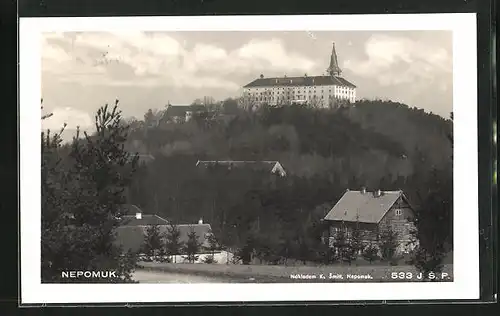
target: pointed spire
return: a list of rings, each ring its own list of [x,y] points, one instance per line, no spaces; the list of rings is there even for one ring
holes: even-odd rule
[[[333,43],[332,46],[332,51],[330,60],[330,64],[327,70],[327,73],[332,76],[340,76],[342,71],[341,70],[338,64],[338,61],[335,47],[335,43]]]

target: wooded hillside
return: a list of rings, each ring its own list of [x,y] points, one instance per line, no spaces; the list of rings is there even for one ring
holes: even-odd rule
[[[251,236],[260,235],[277,243],[310,235],[321,219],[347,189],[357,190],[363,185],[369,190],[403,190],[417,208],[430,192],[429,181],[434,181],[432,170],[441,170],[440,176],[447,176],[451,186],[452,150],[450,139],[452,132],[452,121],[402,104],[376,100],[357,102],[354,107],[328,110],[312,109],[306,106],[289,106],[274,108],[264,106],[255,112],[239,110],[212,119],[199,115],[189,122],[178,124],[164,124],[148,127],[147,122],[130,121],[132,128],[126,146],[129,151],[152,154],[156,160],[139,168],[130,191],[130,201],[149,213],[154,213],[178,223],[195,223],[201,217],[212,226],[216,235],[227,246],[241,246]],[[278,160],[286,170],[288,176],[281,178],[243,168],[229,172],[223,168],[202,173],[196,166],[197,160]],[[145,121],[156,115],[149,111],[145,116]]]

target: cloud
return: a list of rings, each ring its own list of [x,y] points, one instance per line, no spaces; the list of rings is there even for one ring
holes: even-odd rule
[[[85,112],[69,107],[63,108],[56,108],[50,113],[54,114],[50,117],[42,121],[42,129],[48,129],[56,131],[60,130],[64,126],[65,122],[67,125],[67,129],[75,129],[79,126],[82,130],[86,130],[93,126],[93,121],[89,114]]]
[[[433,45],[429,42],[413,40],[406,38],[384,35],[372,35],[365,45],[366,59],[354,59],[346,60],[343,66],[346,69],[357,75],[377,80],[380,85],[385,86],[413,83],[416,87],[422,87],[434,82],[439,82],[439,89],[447,88],[447,84],[442,82],[443,76],[448,76],[452,71],[452,55],[445,48]]]
[[[216,88],[236,90],[244,83],[237,81],[235,74],[242,75],[261,73],[271,68],[276,71],[295,71],[308,72],[316,66],[315,62],[298,54],[287,51],[282,41],[278,39],[253,40],[233,50],[227,50],[216,45],[199,43],[190,48],[186,41],[180,41],[166,33],[150,33],[146,32],[124,33],[91,33],[52,34],[45,36],[43,44],[43,72],[57,80],[85,85],[126,86],[171,86],[179,88]]]

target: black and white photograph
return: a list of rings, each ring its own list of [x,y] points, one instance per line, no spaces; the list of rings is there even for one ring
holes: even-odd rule
[[[287,18],[281,27],[268,27],[282,17],[260,17],[258,28],[250,17],[242,17],[231,27],[211,17],[200,18],[196,27],[189,22],[198,17],[162,23],[160,18],[148,22],[128,21],[81,21],[77,28],[56,20],[25,23],[38,47],[21,52],[21,75],[37,77],[21,88],[21,136],[21,171],[32,190],[21,210],[21,229],[30,232],[21,236],[22,279],[38,290],[27,289],[30,301],[57,302],[65,296],[73,302],[116,301],[121,290],[140,296],[148,287],[157,292],[165,286],[164,301],[271,300],[299,300],[299,293],[287,296],[282,291],[297,289],[305,300],[363,299],[378,299],[389,293],[400,298],[427,299],[430,294],[474,298],[479,289],[467,288],[467,284],[478,284],[477,223],[477,181],[469,176],[477,174],[476,121],[475,55],[474,14],[447,15],[422,18],[414,14],[391,23],[391,16],[371,17],[383,26],[369,28],[366,16]],[[144,294],[137,301],[160,300],[161,295]],[[59,297],[44,291],[58,287]],[[23,55],[32,62],[23,68]],[[63,293],[73,288],[81,295]],[[132,294],[123,294],[122,299],[133,300]],[[468,167],[458,176],[457,166]]]

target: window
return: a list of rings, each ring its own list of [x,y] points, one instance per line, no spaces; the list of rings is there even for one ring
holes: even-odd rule
[[[397,216],[401,216],[402,214],[402,210],[400,209],[396,209],[395,212],[396,217]]]

